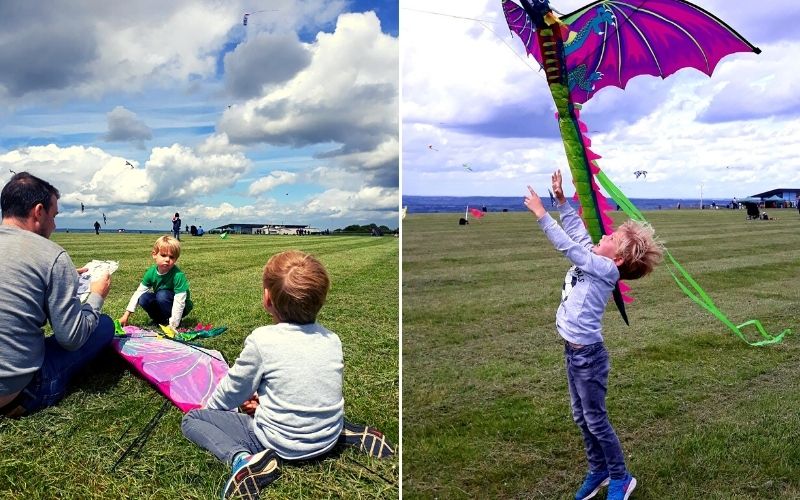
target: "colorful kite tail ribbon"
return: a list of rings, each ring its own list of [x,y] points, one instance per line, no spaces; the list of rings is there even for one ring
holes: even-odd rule
[[[778,343],[782,341],[785,335],[791,333],[791,329],[786,329],[777,335],[772,335],[767,332],[758,320],[752,320],[736,325],[727,318],[716,306],[713,301],[708,295],[666,248],[665,253],[669,263],[665,263],[669,272],[682,291],[693,301],[713,315],[729,328],[743,341],[752,346],[760,346]],[[641,222],[647,222],[643,215],[633,204],[613,183],[603,172],[599,170],[596,174],[597,180],[620,207],[631,219]],[[742,332],[743,328],[750,325],[754,326],[763,339],[756,342],[749,341]],[[673,271],[673,266],[677,273]]]

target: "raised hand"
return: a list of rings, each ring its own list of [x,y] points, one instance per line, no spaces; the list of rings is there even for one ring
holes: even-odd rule
[[[539,196],[533,189],[529,184],[528,189],[530,194],[525,197],[524,205],[539,219],[547,213]]]
[[[566,200],[563,192],[562,183],[562,175],[559,169],[555,171],[552,175],[551,179],[553,192],[559,204],[563,204]]]

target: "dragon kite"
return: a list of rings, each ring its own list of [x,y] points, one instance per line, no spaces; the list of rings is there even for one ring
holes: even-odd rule
[[[683,68],[692,67],[710,76],[722,57],[738,52],[761,53],[758,49],[715,15],[685,0],[598,0],[560,18],[551,8],[548,0],[502,0],[502,6],[509,29],[523,41],[527,53],[535,58],[543,71],[556,106],[558,123],[585,225],[595,244],[603,235],[613,233],[612,220],[604,213],[609,207],[598,186],[598,182],[630,218],[644,222],[644,217],[600,169],[596,161],[601,157],[589,149],[591,142],[585,134],[588,129],[579,117],[580,107],[604,87],[615,86],[624,89],[631,77],[649,75],[665,78]],[[713,314],[750,345],[761,345],[779,342],[789,330],[774,336],[768,334],[756,319],[736,326],[717,309],[709,297],[667,251],[666,256],[677,271],[669,271],[683,291],[694,301]],[[624,286],[617,285],[613,295],[616,304],[627,324],[624,302],[632,299],[623,296]],[[740,328],[753,324],[764,339],[757,342],[747,341]]]

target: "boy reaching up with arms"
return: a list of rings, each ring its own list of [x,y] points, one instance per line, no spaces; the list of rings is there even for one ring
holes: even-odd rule
[[[536,217],[540,226],[556,249],[564,254],[572,264],[567,273],[562,291],[562,299],[556,315],[556,329],[564,341],[566,368],[573,418],[582,432],[589,468],[586,478],[575,496],[576,500],[592,499],[602,486],[609,485],[607,500],[627,500],[636,486],[636,479],[628,472],[619,440],[609,421],[605,403],[610,365],[608,353],[604,345],[602,333],[602,320],[606,305],[619,279],[638,279],[650,273],[663,258],[663,248],[654,238],[652,227],[629,220],[611,234],[605,235],[594,245],[580,218],[563,195],[561,171],[556,171],[552,176],[552,188],[557,201],[563,229],[549,216],[536,192],[530,186],[524,204]]]
[[[181,252],[181,246],[178,240],[169,236],[162,236],[155,241],[151,255],[155,262],[145,273],[140,284],[128,303],[125,313],[118,319],[121,325],[126,326],[131,315],[139,304],[145,310],[153,321],[160,325],[168,325],[174,329],[178,327],[182,318],[186,316],[193,308],[189,288],[189,283],[185,275],[176,264]]]

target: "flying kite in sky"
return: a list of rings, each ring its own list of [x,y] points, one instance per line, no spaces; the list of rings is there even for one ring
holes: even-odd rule
[[[589,128],[579,119],[579,109],[602,88],[613,86],[623,89],[631,78],[641,75],[651,75],[665,78],[683,68],[692,67],[710,76],[719,61],[725,56],[738,52],[760,52],[760,50],[711,13],[685,0],[648,0],[634,3],[621,0],[598,0],[560,18],[550,7],[548,0],[501,0],[508,27],[524,42],[527,53],[535,58],[543,70],[557,109],[558,123],[585,225],[594,242],[613,231],[611,219],[605,213],[610,206],[598,188],[598,182],[630,218],[643,221],[644,217],[599,168],[597,160],[601,157],[589,149],[591,142],[585,134]],[[681,288],[690,298],[720,319],[745,341],[741,327],[754,324],[764,339],[755,345],[779,342],[787,330],[775,337],[765,332],[757,321],[734,326],[716,307],[707,295],[667,251],[666,256],[689,285],[684,284],[670,267],[670,273]],[[616,304],[627,324],[624,302],[632,299],[623,296],[619,283],[613,294]]]
[[[259,10],[257,11],[252,12],[243,14],[243,20],[242,24],[246,27],[248,23],[249,16],[259,13],[266,12],[275,12],[279,10]]]
[[[550,201],[552,207],[556,207],[557,205],[556,199],[555,199],[554,195],[550,189],[548,187],[548,190]]]
[[[428,149],[435,151],[440,151],[432,145],[427,145]]]
[[[84,205],[81,201],[80,205],[81,207],[81,213],[84,213],[84,209],[85,209]]]
[[[647,171],[643,170],[636,170],[638,171],[634,171],[634,174],[637,179],[641,176],[644,176],[645,179],[647,175]]]
[[[126,160],[126,165],[132,167],[130,168],[135,168],[133,164]]]
[[[468,171],[472,172],[473,171],[471,167],[467,164],[466,163],[462,164],[463,168]]]
[[[102,216],[104,223],[105,226],[107,222],[107,219],[105,213],[102,213]]]

